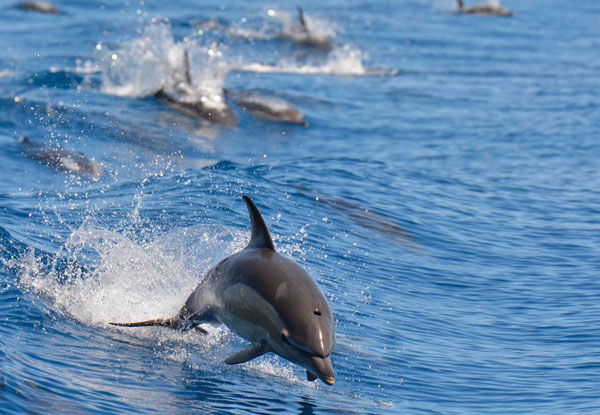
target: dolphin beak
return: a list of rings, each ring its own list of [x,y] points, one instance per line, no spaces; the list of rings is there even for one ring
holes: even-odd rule
[[[333,385],[335,382],[335,378],[330,357],[322,358],[314,356],[310,358],[310,359],[314,367],[315,373],[323,382],[329,385]]]

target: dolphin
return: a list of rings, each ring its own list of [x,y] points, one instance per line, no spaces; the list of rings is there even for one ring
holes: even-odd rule
[[[131,327],[159,325],[180,329],[192,329],[205,322],[225,325],[238,335],[250,342],[249,346],[225,359],[226,364],[239,364],[271,352],[305,368],[308,381],[313,381],[318,378],[328,385],[336,383],[330,356],[335,343],[334,320],[329,304],[315,281],[300,265],[276,251],[267,227],[257,207],[249,197],[243,196],[250,216],[251,226],[251,238],[246,248],[222,260],[210,270],[193,291],[175,317],[130,323],[108,323],[113,325]]]
[[[494,16],[511,17],[515,15],[510,11],[500,6],[499,2],[492,2],[474,5],[475,6],[465,7],[462,0],[457,0],[458,13],[465,14],[487,15]]]
[[[45,165],[53,167],[60,170],[80,174],[94,176],[100,176],[103,170],[97,162],[81,154],[76,153],[57,147],[46,147],[41,144],[33,142],[26,136],[23,136],[18,139],[23,154],[27,157],[38,161]]]
[[[298,6],[297,8],[299,25],[288,28],[278,35],[278,37],[296,42],[297,44],[326,52],[330,51],[336,46],[330,36],[321,34],[322,35],[317,35],[311,31],[308,25],[302,8]]]
[[[190,69],[189,59],[189,55],[186,49],[184,53],[184,73],[185,79],[175,84],[174,88],[167,88],[163,87],[154,94],[155,98],[163,102],[169,107],[179,112],[214,123],[229,126],[235,126],[239,123],[237,117],[225,101],[223,91],[218,91],[214,93],[204,93],[200,96],[194,87]]]
[[[224,89],[224,93],[234,101],[242,110],[250,112],[256,117],[274,121],[301,125],[307,127],[310,125],[304,119],[304,114],[302,111],[285,101],[271,97],[266,97],[253,93],[237,93]]]
[[[24,2],[16,3],[15,7],[22,10],[42,13],[49,14],[57,14],[60,12],[52,4],[41,1],[22,1]]]

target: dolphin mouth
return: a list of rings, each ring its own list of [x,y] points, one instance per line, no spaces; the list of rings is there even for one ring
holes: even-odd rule
[[[330,357],[322,358],[314,356],[309,359],[313,365],[313,369],[316,375],[325,383],[332,386],[335,382],[335,377],[332,366]]]

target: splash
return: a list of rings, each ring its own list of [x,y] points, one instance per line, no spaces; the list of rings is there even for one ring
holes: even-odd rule
[[[46,299],[56,312],[67,315],[86,324],[104,326],[110,321],[132,321],[174,315],[179,309],[207,269],[222,258],[243,247],[247,237],[245,233],[214,226],[198,226],[173,231],[151,240],[138,242],[135,237],[101,228],[89,219],[72,233],[54,262],[46,267],[41,258],[30,252],[21,259],[20,284]],[[59,262],[67,266],[58,266]]]
[[[2,70],[0,68],[0,78],[7,78],[12,77],[14,76],[14,72],[6,69]]]
[[[306,35],[306,30],[308,29],[312,38],[322,41],[332,41],[336,36],[336,27],[332,22],[318,17],[302,14],[307,27],[303,27],[298,20],[301,17],[292,15],[283,11],[269,9],[267,14],[278,21],[282,26],[282,31],[278,36],[286,37],[298,41],[303,39]]]
[[[276,65],[271,65],[259,63],[255,63],[243,64],[239,69],[247,72],[272,73],[318,74],[336,75],[347,76],[363,76],[369,74],[362,62],[363,58],[361,50],[350,45],[346,45],[331,51],[328,56],[327,61],[321,65],[299,64],[295,61],[282,61]]]
[[[457,11],[458,9],[457,1],[455,0],[435,0],[432,7],[434,12],[441,13],[443,13],[453,11]]]
[[[261,24],[254,24],[249,27],[239,23],[235,23],[226,29],[227,33],[231,36],[244,38],[251,41],[258,40],[272,40],[286,38],[290,40],[300,40],[306,33],[300,26],[299,17],[295,14],[291,14],[285,11],[269,8],[266,12],[270,20]],[[329,21],[319,17],[311,16],[305,14],[304,18],[312,36],[316,39],[325,40],[332,40],[336,38],[337,34],[340,30],[336,25]],[[246,18],[242,22],[247,23]]]
[[[216,108],[220,108],[226,106],[221,95],[228,67],[219,44],[202,46],[188,40],[176,42],[168,25],[162,23],[148,25],[139,37],[124,42],[114,51],[99,44],[95,47],[102,54],[99,65],[103,76],[102,90],[106,93],[121,96],[144,97],[153,95],[160,90],[174,96],[178,96],[182,102],[203,102]],[[186,50],[189,57],[193,81],[191,85],[186,82],[185,60]]]

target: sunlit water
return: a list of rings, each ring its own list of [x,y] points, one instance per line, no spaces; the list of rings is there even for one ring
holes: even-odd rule
[[[293,43],[296,4],[166,2],[57,2],[58,16],[16,10],[12,1],[0,2],[0,305],[0,413],[62,414],[175,413],[537,414],[600,413],[600,251],[599,247],[600,161],[600,2],[503,1],[516,15],[512,19],[453,15],[454,1],[411,1],[397,2],[303,2],[308,24],[318,35],[335,41],[332,51],[313,50]],[[225,327],[206,326],[208,335],[157,328],[122,329],[109,326],[108,321],[132,321],[173,315],[209,267],[247,244],[250,225],[241,195],[250,194],[265,216],[278,250],[300,262],[317,280],[335,312],[337,342],[332,358],[337,377],[335,386],[307,382],[303,370],[271,354],[242,365],[228,366],[222,360],[245,344]],[[188,50],[196,94],[219,97],[223,88],[281,99],[304,111],[309,128],[259,120],[235,107],[240,125],[224,129],[179,114],[152,97],[160,89],[181,79],[182,51]],[[99,178],[61,172],[24,157],[16,140],[23,134],[40,143],[82,153],[103,165]]]

